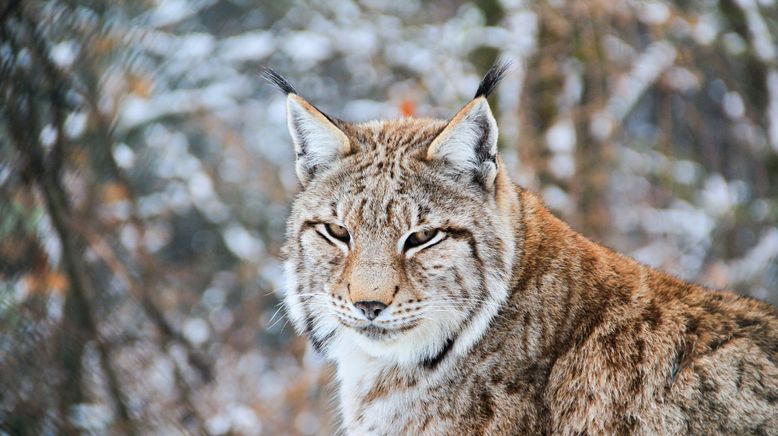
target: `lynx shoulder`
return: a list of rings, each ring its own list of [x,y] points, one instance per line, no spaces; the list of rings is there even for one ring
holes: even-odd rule
[[[497,150],[497,126],[486,98],[505,73],[506,65],[497,65],[486,75],[474,98],[449,120],[409,118],[353,124],[325,114],[301,97],[285,79],[268,69],[263,74],[287,94],[288,122],[297,157],[296,169],[303,188],[293,205],[284,249],[288,284],[284,304],[297,331],[307,336],[315,349],[336,364],[343,429],[350,434],[568,434],[621,433],[653,434],[778,433],[778,310],[766,303],[686,283],[587,240],[551,214],[534,194],[513,184]]]

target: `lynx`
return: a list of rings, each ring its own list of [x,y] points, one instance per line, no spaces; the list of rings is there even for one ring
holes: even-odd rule
[[[486,74],[474,97],[450,120],[410,118],[352,124],[327,115],[310,104],[283,78],[268,68],[262,73],[287,95],[288,125],[296,153],[296,172],[303,187],[293,204],[284,251],[288,286],[283,303],[296,330],[336,366],[343,431],[353,435],[441,434],[778,434],[778,309],[763,302],[687,283],[588,240],[550,213],[536,195],[513,183],[497,149],[498,129],[486,98],[505,74],[507,65],[497,64]]]

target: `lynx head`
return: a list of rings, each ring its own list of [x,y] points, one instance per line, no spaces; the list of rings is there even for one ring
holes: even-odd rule
[[[316,348],[330,358],[342,359],[357,348],[374,358],[405,365],[434,364],[449,351],[464,352],[480,337],[506,295],[507,281],[513,264],[514,242],[509,209],[516,195],[497,152],[497,126],[486,98],[503,76],[508,65],[498,64],[487,73],[474,98],[449,120],[406,118],[396,120],[350,123],[328,116],[302,98],[288,82],[270,69],[262,74],[287,94],[288,124],[296,152],[296,171],[303,188],[295,200],[288,223],[285,249],[288,286],[284,303],[297,331],[307,335]]]

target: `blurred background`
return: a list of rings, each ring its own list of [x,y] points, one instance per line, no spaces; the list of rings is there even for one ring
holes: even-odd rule
[[[289,204],[297,190],[291,142],[286,129],[284,96],[258,78],[258,66],[269,65],[285,75],[309,100],[334,116],[354,121],[415,115],[447,118],[471,98],[483,73],[497,57],[517,60],[515,69],[491,100],[501,128],[500,148],[516,181],[541,194],[554,212],[590,238],[686,279],[778,303],[778,10],[775,0],[578,1],[448,0],[434,2],[379,0],[318,2],[229,0],[0,0],[0,434],[177,434],[331,434],[337,427],[330,368],[297,337],[278,308],[284,282],[279,256]]]

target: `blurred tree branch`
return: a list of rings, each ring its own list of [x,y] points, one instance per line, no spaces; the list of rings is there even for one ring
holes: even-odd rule
[[[65,429],[68,430],[70,407],[83,401],[81,382],[83,348],[88,341],[94,341],[100,353],[101,363],[114,404],[120,427],[127,434],[136,434],[116,372],[110,360],[110,348],[98,331],[95,311],[90,302],[95,294],[73,230],[72,225],[71,209],[64,191],[59,172],[46,170],[46,160],[34,135],[38,128],[37,118],[29,89],[21,85],[17,89],[6,91],[4,104],[20,110],[9,110],[11,140],[26,161],[22,171],[26,179],[38,187],[43,196],[46,207],[62,246],[64,266],[69,278],[70,291],[67,295],[60,341],[60,355],[65,373],[60,391],[61,396],[60,411]],[[18,75],[15,82],[20,85],[25,82]]]
[[[19,173],[26,182],[38,188],[62,247],[62,260],[69,279],[70,289],[66,296],[62,328],[59,335],[59,360],[64,371],[60,388],[60,420],[66,433],[75,432],[69,418],[71,407],[87,400],[83,387],[83,370],[84,346],[91,340],[96,344],[119,426],[125,434],[137,434],[137,429],[130,415],[116,370],[111,362],[111,347],[99,333],[96,311],[91,302],[96,295],[83,254],[84,242],[101,255],[111,270],[124,281],[128,289],[160,332],[165,350],[173,340],[185,348],[189,362],[206,382],[211,379],[211,364],[207,357],[197,352],[165,318],[146,290],[154,287],[147,283],[138,283],[103,238],[88,230],[87,217],[74,211],[66,193],[62,179],[65,150],[64,112],[69,109],[64,94],[68,90],[75,90],[84,97],[84,89],[78,90],[65,72],[51,62],[46,40],[38,33],[36,21],[20,1],[12,1],[2,12],[0,24],[2,39],[8,42],[17,56],[26,50],[32,56],[33,64],[26,67],[27,71],[39,66],[43,74],[32,78],[18,68],[3,70],[3,83],[15,85],[3,87],[3,101],[7,109],[10,140],[21,156]],[[86,102],[95,117],[104,141],[104,155],[115,177],[131,192],[129,184],[113,160],[110,152],[111,134],[96,105],[96,90],[90,86]],[[191,400],[191,390],[176,366],[176,379],[184,403],[200,432],[204,431],[204,424]],[[46,152],[36,133],[41,131],[41,108],[51,113],[56,138]],[[153,265],[153,260],[144,252],[145,266]],[[136,217],[134,225],[141,227],[141,221]]]

